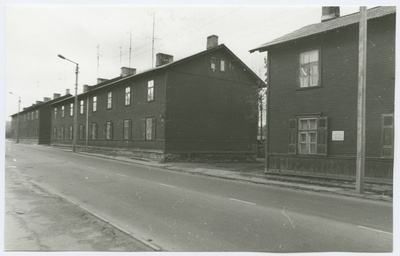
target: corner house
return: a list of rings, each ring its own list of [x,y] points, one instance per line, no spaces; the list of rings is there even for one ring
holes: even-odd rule
[[[268,170],[332,176],[355,176],[357,143],[357,110],[359,29],[360,13],[340,17],[340,7],[322,7],[322,22],[306,26],[249,51],[268,52],[269,73],[268,144]],[[395,82],[395,35],[396,13],[395,7],[378,7],[367,10],[367,62],[366,93],[366,153],[365,176],[393,179],[394,98]]]

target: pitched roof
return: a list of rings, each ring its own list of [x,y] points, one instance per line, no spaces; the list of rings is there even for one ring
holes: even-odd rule
[[[266,51],[269,47],[294,40],[317,34],[325,32],[360,22],[360,13],[359,12],[341,17],[319,23],[306,26],[283,36],[273,40],[260,46],[250,50],[250,52],[259,51]],[[367,10],[367,19],[372,19],[382,17],[391,14],[396,13],[396,6],[380,6],[382,7],[377,7]]]
[[[243,66],[245,70],[249,72],[259,82],[259,86],[265,86],[265,82],[258,76],[243,62],[231,51],[223,44],[219,45],[211,48],[195,54],[173,62],[162,65],[142,72],[127,76],[123,77],[118,77],[108,80],[96,85],[92,86],[89,90],[78,95],[79,96],[107,87],[120,82],[139,77],[146,75],[150,73],[155,72],[173,67],[184,63],[204,54],[208,53],[222,49],[226,50],[231,56]],[[59,103],[59,101],[52,103],[54,104]]]

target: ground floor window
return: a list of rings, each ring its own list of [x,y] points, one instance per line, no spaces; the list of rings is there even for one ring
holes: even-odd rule
[[[69,139],[72,140],[73,138],[73,128],[72,124],[69,128]]]
[[[382,117],[382,156],[385,157],[393,157],[393,153],[394,135],[394,121],[393,114],[383,114]]]
[[[112,138],[112,123],[111,121],[107,121],[106,124],[106,130],[105,135],[106,133],[106,138],[107,140],[111,140]]]
[[[84,139],[85,137],[85,129],[83,124],[80,124],[79,129],[79,137],[80,139]]]
[[[151,118],[146,118],[145,129],[146,132],[145,137],[146,140],[154,140],[155,138],[155,118],[153,117],[149,117]]]
[[[64,139],[65,135],[64,137],[65,133],[63,125],[61,128],[60,126],[60,132],[59,137],[60,139]]]
[[[328,130],[327,123],[327,117],[312,116],[308,117],[302,117],[291,119],[289,121],[289,153],[292,154],[315,155],[327,155],[327,134]]]
[[[129,119],[123,121],[123,139],[128,140],[132,138],[130,138],[131,136],[131,120],[127,120]]]
[[[57,139],[57,128],[55,127],[53,127],[53,139]]]
[[[97,123],[92,123],[91,128],[91,138],[92,140],[96,140],[97,139],[98,127]]]

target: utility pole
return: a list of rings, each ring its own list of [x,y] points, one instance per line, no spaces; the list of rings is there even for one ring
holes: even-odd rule
[[[360,194],[364,193],[364,185],[365,163],[365,129],[366,89],[366,77],[367,39],[367,9],[365,6],[361,6],[360,9],[359,37],[359,52],[358,75],[358,94],[357,117],[357,148],[356,171],[356,191]]]
[[[129,54],[129,69],[131,66],[131,51],[132,37],[132,33],[130,30],[130,39]]]
[[[99,60],[100,56],[99,51],[99,45],[97,45],[97,77],[99,77]]]
[[[120,67],[122,67],[122,48],[120,45]]]
[[[269,151],[268,147],[269,145],[269,101],[270,103],[269,97],[270,91],[269,72],[269,53],[264,59],[264,60],[266,72],[266,77],[265,81],[266,83],[265,98],[266,102],[265,107],[265,117],[266,123],[265,128],[266,126],[265,133],[265,142],[264,149],[265,157],[264,162],[265,168],[264,172],[268,174],[268,165],[269,159],[268,155]]]

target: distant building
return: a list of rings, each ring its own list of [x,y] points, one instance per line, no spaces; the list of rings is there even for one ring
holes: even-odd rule
[[[21,141],[26,143],[43,144],[49,144],[50,142],[51,121],[50,117],[51,113],[51,109],[49,105],[56,100],[61,100],[71,96],[67,90],[66,95],[62,96],[56,93],[53,95],[53,99],[46,97],[41,101],[37,101],[36,103],[29,107],[24,108],[19,114],[19,123],[18,120],[18,113],[16,113],[11,116],[12,120],[11,127],[11,138],[16,140],[18,136]]]
[[[357,133],[357,106],[359,25],[360,13],[340,17],[340,7],[323,7],[322,19],[321,23],[309,25],[249,51],[268,52],[269,62],[268,145],[268,170],[332,176],[354,176],[356,167]],[[376,7],[368,10],[366,101],[366,177],[393,178],[394,103],[395,71],[395,37],[396,11],[395,7]]]
[[[51,124],[51,129],[47,133],[52,145],[71,145],[73,140],[73,122],[74,108],[78,107],[78,120],[77,145],[92,150],[105,150],[120,151],[133,156],[148,157],[162,161],[185,160],[232,161],[246,161],[255,160],[257,152],[257,113],[257,88],[264,86],[264,82],[223,44],[219,45],[217,36],[213,35],[207,38],[207,50],[177,61],[173,61],[173,56],[165,54],[157,54],[156,67],[148,71],[137,73],[133,68],[122,68],[120,76],[110,80],[100,79],[95,86],[85,86],[84,92],[78,95],[78,106],[74,106],[74,97],[70,96],[50,102],[51,112],[47,119]]]

